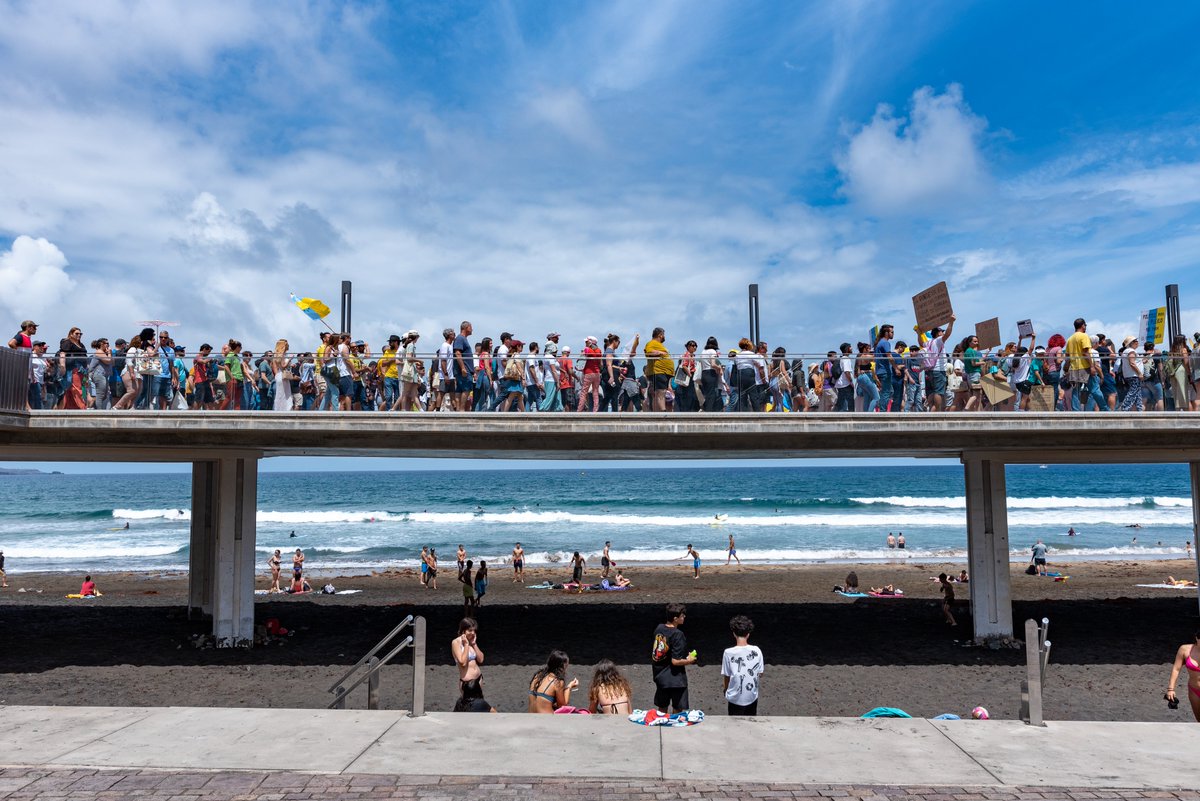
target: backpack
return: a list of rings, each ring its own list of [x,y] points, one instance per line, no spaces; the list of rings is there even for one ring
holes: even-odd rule
[[[507,380],[520,381],[523,375],[523,366],[521,360],[515,356],[510,356],[505,367],[504,376]]]
[[[829,373],[832,380],[836,381],[839,379],[843,372],[840,362],[840,358],[836,358],[828,360],[829,368]]]

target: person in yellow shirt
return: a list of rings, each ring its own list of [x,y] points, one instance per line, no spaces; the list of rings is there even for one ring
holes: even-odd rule
[[[645,346],[644,351],[650,373],[650,388],[652,395],[651,411],[666,411],[666,394],[670,388],[670,383],[675,371],[675,365],[665,345],[665,333],[663,328],[658,327],[653,330],[652,335]]]
[[[383,379],[385,408],[392,408],[399,396],[399,386],[398,355],[401,341],[398,335],[393,334],[389,338],[388,343],[383,349],[378,365],[379,371]]]
[[[1086,322],[1083,318],[1079,318],[1074,321],[1075,332],[1068,338],[1065,346],[1068,362],[1068,380],[1072,391],[1071,406],[1073,411],[1080,411],[1080,393],[1087,384],[1095,368],[1091,355],[1091,341],[1086,331]]]

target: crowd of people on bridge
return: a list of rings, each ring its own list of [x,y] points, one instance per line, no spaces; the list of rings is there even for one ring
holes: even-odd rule
[[[29,353],[28,402],[29,409],[356,411],[622,412],[627,411],[737,412],[1125,411],[1200,410],[1200,334],[1175,336],[1165,350],[1130,334],[1117,342],[1078,319],[1069,338],[1056,333],[1042,343],[1032,334],[993,349],[982,350],[974,333],[955,339],[953,317],[945,328],[914,332],[912,343],[896,339],[894,325],[879,325],[869,342],[844,342],[823,354],[800,354],[742,337],[735,348],[723,349],[715,337],[684,341],[681,351],[670,348],[664,328],[654,328],[645,343],[637,333],[627,342],[621,335],[587,336],[577,353],[552,330],[543,342],[523,340],[509,332],[475,341],[471,322],[441,331],[441,341],[431,347],[416,330],[391,335],[378,351],[347,333],[323,332],[315,350],[299,352],[283,339],[257,356],[234,338],[216,347],[206,342],[193,351],[173,339],[170,331],[144,328],[129,339],[85,338],[81,329],[73,326],[54,348],[38,336],[39,324],[26,319],[7,345]]]

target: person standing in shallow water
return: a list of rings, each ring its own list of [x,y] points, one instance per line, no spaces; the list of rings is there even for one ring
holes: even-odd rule
[[[513,583],[523,583],[524,554],[524,550],[520,542],[516,542],[512,552],[512,561],[514,573]]]

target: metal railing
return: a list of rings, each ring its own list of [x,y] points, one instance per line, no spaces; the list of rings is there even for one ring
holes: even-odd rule
[[[1026,676],[1021,683],[1021,718],[1027,725],[1044,726],[1043,707],[1043,687],[1051,643],[1047,638],[1049,627],[1049,618],[1043,618],[1040,624],[1032,619],[1028,619],[1025,624]]]
[[[0,411],[15,412],[25,412],[28,407],[29,389],[30,351],[22,349],[12,349],[0,346]]]
[[[411,647],[413,651],[413,684],[411,717],[424,716],[426,640],[426,621],[424,617],[410,615],[385,636],[363,657],[332,684],[328,691],[336,696],[327,708],[345,709],[348,694],[366,681],[367,685],[367,708],[374,710],[380,709],[379,697],[380,685],[379,675],[382,668],[388,664],[403,650]],[[413,632],[381,658],[377,654],[409,625]],[[347,687],[347,682],[365,666],[366,670],[359,675]]]

